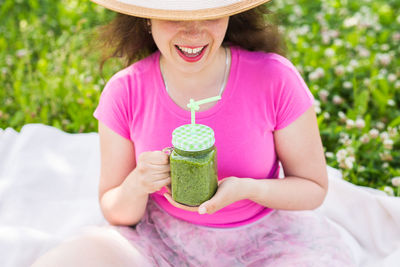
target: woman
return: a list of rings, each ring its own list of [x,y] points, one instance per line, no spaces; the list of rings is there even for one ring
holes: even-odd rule
[[[310,210],[317,208],[324,201],[328,184],[323,150],[312,105],[313,97],[295,67],[281,55],[283,50],[276,27],[265,23],[265,1],[147,1],[136,0],[113,1],[94,1],[121,14],[104,30],[107,45],[114,48],[112,56],[121,56],[127,59],[128,66],[108,81],[94,115],[99,121],[99,131],[101,146],[101,172],[99,194],[100,203],[104,216],[113,226],[93,230],[89,233],[65,243],[38,260],[35,266],[71,265],[76,266],[302,266],[353,266],[351,255],[341,242],[338,234],[321,218]],[[220,95],[222,100],[202,105],[196,115],[196,121],[214,129],[216,139],[219,187],[214,197],[197,207],[187,207],[173,201],[166,187],[171,183],[169,157],[162,149],[171,145],[171,134],[174,129],[190,122],[190,112],[187,107],[190,99],[198,100]],[[279,179],[279,161],[283,168],[285,179]]]

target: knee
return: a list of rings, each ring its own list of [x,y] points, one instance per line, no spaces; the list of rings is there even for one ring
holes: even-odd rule
[[[66,241],[39,258],[31,267],[64,266],[97,266],[101,267],[112,266],[150,266],[146,261],[145,257],[139,253],[135,247],[133,246],[113,228],[96,227],[88,230],[79,236]]]

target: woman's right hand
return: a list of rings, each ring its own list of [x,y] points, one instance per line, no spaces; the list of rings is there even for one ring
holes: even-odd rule
[[[170,169],[169,158],[167,154],[161,151],[152,151],[150,152],[144,152],[138,156],[138,161],[136,167],[132,172],[130,176],[131,181],[135,187],[135,190],[148,194],[154,193],[159,190],[163,187],[168,185],[171,183],[170,174]]]

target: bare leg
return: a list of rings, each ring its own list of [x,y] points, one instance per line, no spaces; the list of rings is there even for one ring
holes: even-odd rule
[[[36,261],[31,267],[58,267],[69,266],[73,267],[86,266],[106,267],[115,266],[122,267],[141,266],[151,266],[143,255],[142,255],[123,237],[113,228],[97,227],[91,229],[81,236],[67,241],[63,243],[59,246],[51,250]]]

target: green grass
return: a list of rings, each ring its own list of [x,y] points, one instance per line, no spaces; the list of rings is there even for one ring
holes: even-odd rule
[[[270,9],[279,14],[282,31],[286,37],[289,50],[288,57],[300,71],[315,97],[319,125],[329,165],[342,170],[345,179],[352,183],[381,189],[391,194],[398,195],[398,189],[390,183],[392,178],[400,175],[400,15],[394,11],[400,9],[400,2],[396,0],[362,0],[358,1],[342,0],[309,1],[303,0],[287,0],[269,2]],[[26,123],[42,123],[54,126],[68,132],[84,132],[97,131],[97,122],[92,116],[104,83],[99,71],[99,54],[96,48],[95,34],[97,26],[105,23],[113,17],[113,13],[88,1],[63,0],[59,1],[3,0],[0,6],[0,128],[12,127],[18,130]],[[105,81],[122,66],[117,60],[111,60],[105,66],[104,75]]]

